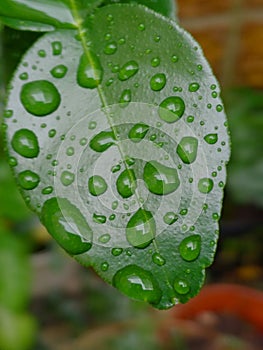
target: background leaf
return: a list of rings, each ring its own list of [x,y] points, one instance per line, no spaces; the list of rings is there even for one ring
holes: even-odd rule
[[[132,298],[148,302],[159,308],[168,308],[179,302],[185,302],[196,294],[204,281],[204,269],[211,264],[215,252],[225,176],[225,164],[229,158],[228,137],[223,108],[219,95],[219,87],[197,43],[176,24],[141,6],[114,5],[98,9],[88,20],[89,28],[79,28],[79,35],[74,31],[57,31],[43,36],[29,51],[21,61],[10,87],[9,100],[5,113],[9,157],[26,201],[31,208],[38,213],[50,232],[66,250],[84,265],[92,265],[104,279]]]

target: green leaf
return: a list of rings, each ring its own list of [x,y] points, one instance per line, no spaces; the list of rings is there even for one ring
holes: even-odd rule
[[[36,1],[20,0],[1,0],[0,7],[0,20],[6,25],[15,29],[37,31],[43,32],[52,31],[56,28],[63,28],[68,29],[77,27],[76,16],[75,9],[78,13],[78,16],[83,20],[88,14],[102,2],[102,0],[40,0]]]
[[[91,265],[104,280],[112,284],[125,294],[135,299],[148,302],[158,308],[166,309],[179,302],[185,302],[197,294],[204,281],[206,267],[211,264],[215,253],[225,177],[225,165],[229,158],[228,133],[218,84],[200,48],[190,35],[173,22],[142,6],[120,4],[99,8],[88,20],[89,28],[78,28],[78,33],[64,30],[46,34],[31,48],[22,60],[11,83],[8,102],[5,113],[5,125],[9,157],[17,160],[17,165],[13,168],[27,203],[38,214],[61,245],[83,265]]]

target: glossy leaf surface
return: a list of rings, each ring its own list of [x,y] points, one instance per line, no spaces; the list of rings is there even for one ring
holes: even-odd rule
[[[24,198],[30,207],[36,211],[55,239],[82,264],[93,266],[101,277],[132,298],[148,302],[158,308],[166,309],[179,302],[185,302],[197,294],[204,280],[205,268],[212,263],[218,236],[218,224],[225,181],[225,165],[229,156],[227,127],[218,85],[198,45],[191,36],[171,21],[141,6],[123,4],[101,7],[88,20],[89,26],[77,30],[62,30],[44,35],[28,52],[21,62],[11,83],[5,115],[7,142],[14,172],[20,183]]]

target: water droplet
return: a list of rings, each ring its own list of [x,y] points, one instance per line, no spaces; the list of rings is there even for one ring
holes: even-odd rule
[[[158,67],[160,64],[160,58],[159,57],[155,57],[153,58],[152,58],[151,62],[151,66],[154,67]]]
[[[118,172],[121,168],[120,164],[118,164],[116,165],[111,168],[111,172],[114,173]]]
[[[190,288],[187,282],[188,281],[186,281],[182,279],[179,279],[174,282],[174,288],[176,292],[182,295],[183,295],[187,294],[190,290]]]
[[[115,220],[116,216],[115,214],[111,214],[109,217],[110,222],[111,221]]]
[[[134,171],[131,169],[126,169],[120,174],[117,180],[116,185],[118,192],[123,198],[127,198],[131,197],[134,193],[136,189],[136,177]]]
[[[188,116],[187,118],[187,122],[190,123],[192,123],[194,120],[194,116]]]
[[[160,300],[162,296],[162,293],[158,283],[150,272],[138,266],[134,265],[129,265],[119,270],[114,276],[113,279],[113,285],[117,288],[123,293],[133,299],[139,300],[153,304],[157,304]]]
[[[167,167],[161,164],[156,161],[150,161],[152,162],[147,162],[144,168],[144,172],[143,176],[145,183],[149,190],[151,192],[158,195],[166,195],[175,191],[179,187],[180,183],[179,177],[176,169],[174,168]]]
[[[88,181],[88,185],[89,191],[93,196],[99,196],[106,192],[108,186],[107,185],[105,181],[102,177],[98,175],[93,175],[95,176],[90,177]]]
[[[209,144],[215,144],[218,140],[218,135],[216,134],[207,134],[204,138],[205,141]]]
[[[160,105],[158,110],[160,118],[168,123],[173,123],[177,121],[181,118],[184,113],[185,109],[185,104],[183,100],[180,97],[176,96],[171,96],[162,101]]]
[[[216,107],[217,112],[221,112],[223,110],[223,106],[220,104],[219,103]]]
[[[89,144],[91,148],[92,149],[97,152],[103,152],[107,150],[110,147],[115,144],[115,136],[113,132],[111,131],[103,131],[93,137]]]
[[[211,90],[215,90],[216,89],[216,85],[214,84],[213,83],[210,87]]]
[[[25,170],[25,171],[19,173],[18,176],[18,182],[22,188],[26,189],[27,190],[31,190],[35,189],[38,185],[40,181],[40,178],[38,174],[29,170]]]
[[[103,215],[98,214],[94,213],[93,216],[93,221],[99,224],[104,224],[106,221],[106,217]]]
[[[179,248],[180,254],[183,259],[187,261],[191,261],[195,260],[199,256],[201,248],[201,236],[196,234],[187,237],[180,243]]]
[[[80,58],[80,59],[77,72],[77,81],[80,86],[84,88],[88,88],[93,89],[95,88],[101,83],[103,74],[103,69],[98,58],[94,53],[90,51],[90,54],[88,58],[84,53]]]
[[[26,158],[34,158],[38,156],[39,152],[39,148],[37,136],[30,130],[26,129],[21,129],[17,131],[16,131],[12,139],[11,143],[13,148],[17,153]]]
[[[120,38],[118,42],[120,45],[121,45],[125,44],[126,40],[125,38]]]
[[[196,138],[188,136],[181,139],[181,140],[177,147],[177,153],[181,159],[185,164],[190,164],[194,162],[197,156],[198,142],[198,141]]]
[[[149,129],[149,126],[143,123],[137,123],[139,124],[135,124],[130,130],[128,136],[133,142],[140,142],[146,135]]]
[[[147,211],[141,208],[130,218],[130,219],[127,225],[126,230],[126,237],[129,243],[133,246],[137,248],[144,248],[148,246],[154,238],[156,232],[156,228],[155,221],[150,211]]]
[[[46,51],[44,50],[39,50],[38,52],[38,56],[42,58],[46,57]]]
[[[91,131],[92,130],[96,129],[97,125],[97,122],[95,121],[91,121],[90,123],[89,121],[88,127]]]
[[[161,38],[159,35],[156,35],[154,38],[155,43],[156,42],[159,42]]]
[[[211,192],[211,191],[213,188],[214,184],[212,179],[208,178],[203,178],[199,180],[198,184],[198,188],[201,193],[206,193],[204,194]]]
[[[56,135],[56,130],[55,129],[51,129],[50,131],[49,129],[48,135],[51,139],[52,138]]]
[[[18,163],[16,158],[14,157],[9,157],[8,162],[11,167],[15,167]]]
[[[159,253],[155,252],[152,257],[152,261],[157,265],[159,266],[163,266],[166,262],[166,261]]]
[[[5,110],[4,113],[4,117],[7,118],[11,118],[13,115],[13,110],[7,109],[9,110]]]
[[[112,201],[112,207],[111,205],[112,210],[116,210],[118,206],[119,202],[118,204],[118,201],[114,201],[113,203]]]
[[[44,80],[37,80],[35,81],[29,82],[23,85],[21,91],[20,95],[21,101],[25,109],[30,113],[36,116],[41,116],[39,117],[45,116],[55,111],[59,107],[61,100],[60,94],[54,84],[48,81]]]
[[[123,65],[120,70],[118,76],[119,80],[123,81],[127,80],[132,77],[138,72],[139,68],[139,67],[137,62],[132,60]]]
[[[43,195],[47,195],[52,193],[54,189],[52,186],[48,186],[44,188],[43,188],[41,192]]]
[[[213,212],[212,217],[215,221],[218,221],[219,219],[219,214],[218,213],[214,213]]]
[[[168,212],[164,215],[163,220],[167,225],[171,225],[177,221],[178,220],[178,216],[173,212]]]
[[[150,82],[150,86],[153,91],[159,91],[163,89],[165,87],[166,83],[166,78],[165,74],[161,73],[157,73],[151,78]]]
[[[114,41],[112,42],[107,43],[105,47],[104,48],[104,53],[108,55],[113,55],[117,50],[117,43]]]
[[[20,74],[19,77],[21,80],[27,80],[28,78],[28,73],[24,72]]]
[[[64,186],[68,186],[72,184],[73,183],[75,179],[75,175],[72,173],[66,170],[67,171],[63,171],[60,178],[61,182]]]
[[[61,64],[56,66],[50,71],[51,75],[55,78],[59,78],[57,79],[63,78],[66,74],[68,70],[68,68],[64,65]]]
[[[187,215],[188,211],[185,207],[184,209],[182,209],[180,210],[180,214],[184,216]]]
[[[74,147],[68,147],[66,151],[66,154],[69,156],[73,156],[75,153]]]
[[[59,55],[62,53],[62,43],[58,41],[55,41],[51,43],[52,48],[52,52],[54,56]]]
[[[128,106],[128,105],[131,101],[131,90],[129,89],[125,89],[122,93],[119,101],[120,105],[120,107],[124,107],[123,108]]]
[[[85,146],[87,144],[88,140],[85,138],[81,138],[79,142],[81,146]]]
[[[179,56],[173,55],[171,59],[173,63],[174,61],[174,63],[178,62],[179,58],[177,57]]]
[[[85,219],[79,210],[65,198],[51,198],[44,203],[41,214],[41,220],[49,232],[58,243],[70,254],[75,255],[83,253],[91,249],[92,243],[92,232]]]
[[[218,94],[216,91],[213,91],[211,94],[211,95],[213,98],[217,98]]]
[[[143,31],[145,30],[145,25],[142,23],[138,25],[138,30]]]
[[[189,91],[191,92],[195,92],[199,90],[200,86],[197,82],[194,82],[190,84],[188,88]]]
[[[103,262],[101,265],[101,270],[105,272],[106,271],[108,270],[109,266],[110,265],[106,262]]]
[[[104,234],[100,236],[98,240],[100,241],[98,242],[105,244],[109,242],[111,238],[110,234]]]
[[[123,250],[122,248],[113,248],[111,251],[111,252],[113,256],[118,256],[122,254]]]

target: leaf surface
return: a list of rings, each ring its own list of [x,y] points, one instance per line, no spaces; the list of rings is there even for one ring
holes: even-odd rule
[[[225,177],[225,165],[229,157],[227,128],[218,84],[197,43],[175,23],[141,6],[120,4],[98,8],[88,20],[89,26],[77,30],[62,30],[46,34],[30,49],[21,62],[11,83],[5,115],[7,143],[13,169],[27,203],[40,217],[58,243],[81,263],[93,267],[104,280],[112,284],[129,297],[148,302],[158,308],[166,309],[179,302],[185,302],[198,293],[204,281],[205,268],[211,264],[215,253]]]

